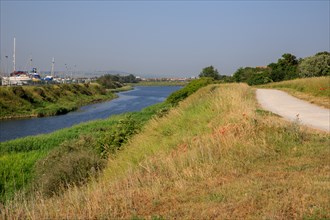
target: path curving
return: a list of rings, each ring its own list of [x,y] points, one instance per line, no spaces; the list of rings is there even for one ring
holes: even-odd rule
[[[290,95],[285,92],[279,90],[269,89],[257,89],[256,94],[257,99],[262,108],[266,110],[270,111],[292,121],[296,119],[298,114],[301,123],[308,126],[330,132],[330,109],[323,108],[312,104],[294,97]]]

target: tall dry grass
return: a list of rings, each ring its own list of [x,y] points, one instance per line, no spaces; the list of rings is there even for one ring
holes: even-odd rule
[[[152,219],[206,219],[311,219],[330,218],[329,195],[330,187],[329,170],[329,137],[327,133],[320,133],[283,120],[271,114],[257,109],[253,90],[244,84],[233,84],[229,85],[211,85],[200,90],[183,102],[165,117],[153,120],[119,153],[108,161],[108,167],[102,177],[81,188],[72,186],[70,190],[62,195],[48,199],[38,194],[31,199],[20,198],[3,208],[2,217],[10,219],[125,219],[143,218]]]

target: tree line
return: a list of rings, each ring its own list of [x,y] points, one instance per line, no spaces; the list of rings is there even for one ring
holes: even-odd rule
[[[97,81],[99,84],[108,89],[114,89],[122,87],[125,83],[136,83],[140,81],[140,79],[135,77],[133,74],[122,76],[118,74],[116,75],[107,74],[98,78]]]
[[[203,69],[199,76],[202,77],[211,77],[217,80],[221,80],[225,82],[245,82],[251,85],[257,85],[264,84],[272,82],[277,82],[285,80],[289,80],[297,78],[311,77],[324,76],[330,76],[330,53],[326,51],[317,53],[313,56],[307,57],[303,59],[298,59],[293,55],[289,53],[283,54],[281,58],[275,63],[271,63],[266,66],[262,67],[240,67],[232,76],[228,76],[220,75],[217,69],[212,66],[206,67]]]

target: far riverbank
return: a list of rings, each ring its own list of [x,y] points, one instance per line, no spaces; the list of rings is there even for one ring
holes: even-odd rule
[[[54,85],[32,86],[22,86],[0,87],[0,120],[40,117],[60,115],[76,110],[80,107],[89,104],[112,100],[118,96],[112,91],[108,91],[95,82],[91,84],[62,84]]]

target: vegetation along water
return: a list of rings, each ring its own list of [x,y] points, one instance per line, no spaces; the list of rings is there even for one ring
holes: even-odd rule
[[[92,84],[61,84],[41,86],[24,86],[0,87],[0,119],[6,119],[30,117],[40,117],[64,114],[71,111],[75,110],[79,107],[93,102],[97,102],[112,99],[117,96],[113,93],[108,91],[103,87],[98,84]]]
[[[147,108],[139,112],[130,113],[114,116],[104,120],[94,121],[85,123],[61,130],[49,134],[27,137],[0,143],[0,196],[2,202],[12,198],[16,191],[24,189],[24,192],[32,192],[36,189],[40,190],[48,195],[55,194],[68,184],[74,183],[75,184],[82,183],[95,173],[105,167],[105,159],[110,154],[114,153],[120,148],[122,144],[126,143],[129,137],[139,131],[144,123],[154,116],[161,117],[166,114],[170,107],[177,104],[181,100],[185,98],[193,92],[211,82],[210,78],[191,82],[188,86],[172,94],[167,101]],[[170,91],[176,91],[179,87],[169,87],[145,87],[147,88],[135,90],[134,97],[139,97],[135,105],[131,98],[126,98],[126,104],[121,106],[121,110],[127,110],[126,106],[131,106],[131,109],[137,110],[142,108],[141,103],[150,104],[164,100]],[[146,93],[149,93],[150,98],[149,102]],[[130,91],[126,93],[131,93],[134,91]],[[91,173],[91,169],[95,171]]]
[[[25,119],[15,120],[1,120],[0,123],[1,132],[0,137],[0,142],[30,135],[35,135],[43,133],[48,133],[62,128],[69,127],[75,124],[91,120],[107,118],[111,115],[120,113],[138,111],[148,106],[165,100],[168,95],[181,87],[176,86],[166,87],[160,87],[156,86],[150,87],[141,87],[139,86],[132,90],[115,94],[118,98],[110,101],[106,101],[90,105],[84,106],[75,111],[62,115],[50,117],[42,117]]]

